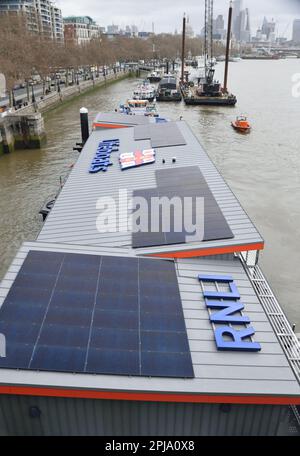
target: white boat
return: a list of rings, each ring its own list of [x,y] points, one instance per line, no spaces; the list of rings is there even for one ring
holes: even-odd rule
[[[126,103],[125,104],[120,106],[120,112],[125,114],[132,115],[143,115],[147,116],[158,117],[159,115],[156,109],[156,105],[153,103],[151,103],[147,100],[128,99]]]
[[[145,100],[152,101],[155,99],[156,95],[156,88],[147,81],[144,81],[142,85],[140,85],[134,90],[133,95],[133,99],[136,100]]]

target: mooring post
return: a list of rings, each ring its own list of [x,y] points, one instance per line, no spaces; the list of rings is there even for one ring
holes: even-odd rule
[[[89,137],[89,124],[88,113],[88,109],[87,109],[83,107],[80,110],[80,120],[81,126],[82,144],[84,145]]]
[[[181,59],[182,63],[181,74],[181,81],[183,85],[184,83],[184,74],[185,56],[185,42],[186,24],[186,19],[185,14],[184,12],[183,21],[182,38],[182,52]]]
[[[232,18],[233,8],[233,4],[231,0],[230,3],[228,17],[227,37],[226,50],[225,66],[224,75],[224,80],[223,91],[224,93],[228,93],[228,86],[227,88],[228,80],[228,74],[229,58],[230,54],[231,34]]]

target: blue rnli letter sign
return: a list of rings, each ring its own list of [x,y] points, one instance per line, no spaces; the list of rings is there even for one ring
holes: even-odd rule
[[[89,173],[97,173],[100,171],[106,172],[109,166],[113,165],[110,161],[110,153],[119,151],[119,140],[117,139],[112,140],[105,140],[99,143],[95,156],[90,166]]]
[[[240,295],[232,277],[228,276],[212,275],[199,275],[198,278],[200,282],[212,282],[222,284],[227,284],[229,288],[230,292],[216,291],[204,291],[203,294],[208,309],[216,309],[217,311],[210,314],[210,321],[216,326],[214,331],[216,343],[218,350],[247,351],[252,351],[256,352],[261,350],[260,344],[249,340],[255,333],[254,327],[247,326],[243,329],[236,329],[229,325],[246,325],[250,324],[250,319],[241,313],[245,306],[240,301]],[[224,336],[228,336],[226,341]]]

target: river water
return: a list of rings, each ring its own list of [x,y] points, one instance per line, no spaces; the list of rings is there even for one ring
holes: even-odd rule
[[[238,105],[234,108],[193,107],[182,104],[161,104],[158,109],[161,114],[176,120],[181,116],[187,121],[259,230],[266,242],[265,250],[260,257],[260,264],[282,306],[291,322],[297,324],[297,331],[300,332],[300,255],[300,99],[292,96],[292,75],[300,72],[300,61],[296,59],[274,61],[243,61],[230,64],[229,87],[238,96]],[[82,105],[89,109],[91,119],[100,110],[112,110],[129,97],[138,81],[130,79],[86,95],[48,113],[45,118],[48,141],[43,150],[19,151],[0,157],[0,278],[4,275],[22,242],[35,239],[42,225],[38,211],[49,194],[55,193],[59,185],[59,177],[67,175],[78,156],[72,149],[76,141],[80,140],[79,110]],[[230,127],[230,121],[240,113],[246,113],[253,126],[252,134],[245,136],[237,133]],[[217,66],[216,76],[222,80],[224,67],[221,62]]]

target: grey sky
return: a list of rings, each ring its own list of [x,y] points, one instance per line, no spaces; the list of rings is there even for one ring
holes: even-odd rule
[[[122,26],[136,24],[140,30],[144,30],[151,31],[152,25],[154,21],[156,32],[174,32],[175,28],[181,30],[181,18],[184,11],[189,15],[191,24],[195,32],[198,33],[202,27],[203,22],[204,0],[101,0],[56,0],[56,2],[61,8],[64,16],[71,15],[88,15],[95,19],[100,25],[106,26],[112,23]],[[300,0],[243,0],[244,6],[250,9],[253,35],[260,24],[265,14],[270,20],[273,17],[278,24],[277,31],[280,35],[284,34],[290,38],[292,27],[292,20],[297,17],[300,18]],[[215,14],[224,14],[227,18],[227,13],[229,0],[215,0]]]

